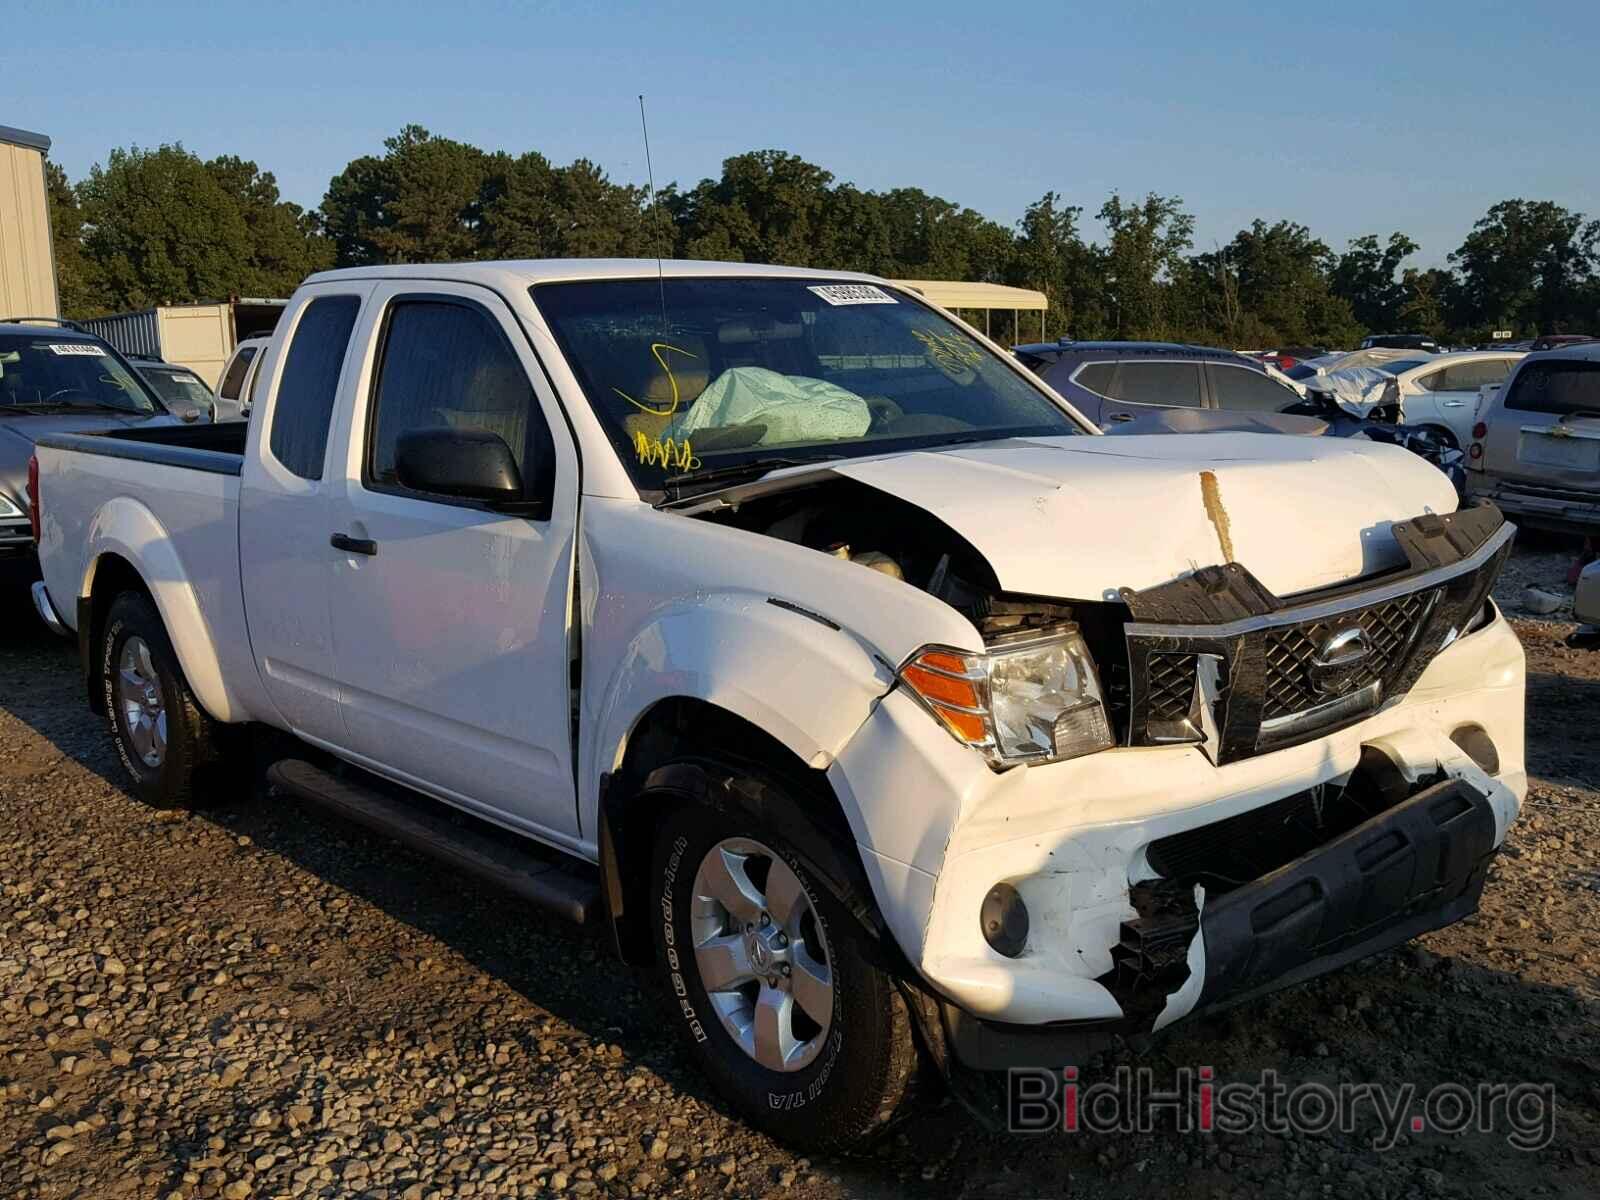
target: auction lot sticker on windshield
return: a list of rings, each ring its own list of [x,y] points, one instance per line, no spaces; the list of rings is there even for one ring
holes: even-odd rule
[[[48,348],[56,355],[69,356],[85,356],[102,357],[106,354],[101,347],[92,343],[68,343],[64,344],[49,344]]]
[[[834,284],[828,285],[809,286],[808,290],[832,306],[843,306],[867,304],[898,304],[896,299],[875,285],[853,284]]]

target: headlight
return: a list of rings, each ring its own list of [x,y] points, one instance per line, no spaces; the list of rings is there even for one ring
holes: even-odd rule
[[[26,514],[19,505],[0,491],[0,520],[19,519],[26,519]]]
[[[932,646],[916,653],[899,671],[899,678],[957,740],[981,751],[996,766],[1045,762],[1076,757],[1108,748],[1114,744],[1095,666],[1075,624],[1016,635],[992,643],[983,654]]]

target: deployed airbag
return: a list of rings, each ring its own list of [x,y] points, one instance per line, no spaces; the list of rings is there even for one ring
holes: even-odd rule
[[[759,444],[775,444],[859,437],[867,432],[872,417],[865,401],[850,391],[821,380],[799,376],[788,376],[760,367],[736,367],[723,372],[697,399],[689,409],[670,424],[663,437],[683,440],[702,430],[759,424],[767,426]]]

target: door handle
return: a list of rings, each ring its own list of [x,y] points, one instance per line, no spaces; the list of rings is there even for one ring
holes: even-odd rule
[[[1107,419],[1108,423],[1112,422],[1119,423],[1130,421],[1134,419],[1134,414],[1125,412],[1117,412],[1108,414]]]
[[[1441,402],[1441,407],[1448,408],[1459,408],[1464,407],[1466,402],[1461,400],[1445,400]]]
[[[336,532],[330,536],[330,545],[337,549],[354,554],[369,556],[374,556],[377,552],[377,544],[374,540],[355,538],[345,534]]]

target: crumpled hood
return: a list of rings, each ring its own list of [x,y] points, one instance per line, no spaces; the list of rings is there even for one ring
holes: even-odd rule
[[[1025,439],[829,464],[832,471],[922,507],[952,527],[984,554],[1005,591],[1069,599],[1114,598],[1119,587],[1139,589],[1169,581],[1204,566],[1238,561],[1279,597],[1346,581],[1406,561],[1388,529],[1394,521],[1457,509],[1455,492],[1443,474],[1403,448],[1354,439],[1238,433]]]

